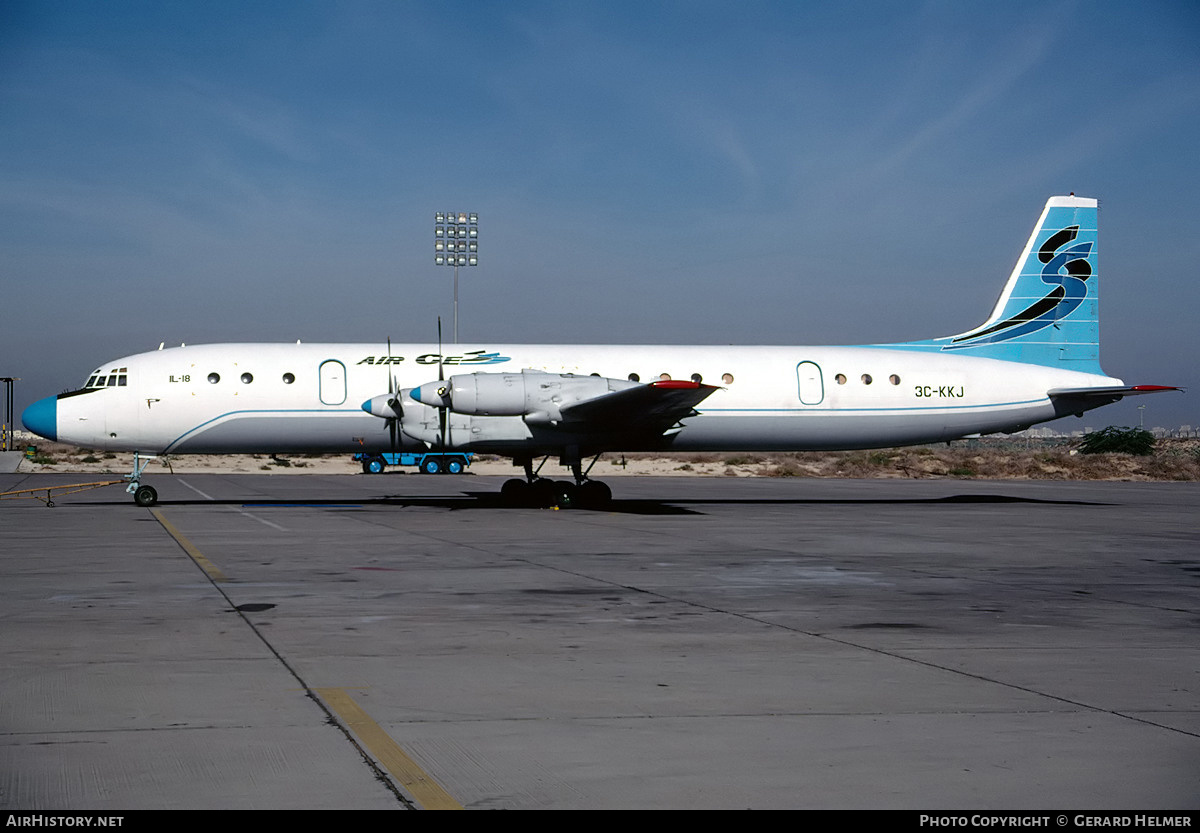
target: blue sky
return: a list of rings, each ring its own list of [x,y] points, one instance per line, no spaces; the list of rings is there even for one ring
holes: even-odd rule
[[[436,338],[436,316],[451,317],[451,271],[433,265],[432,218],[437,209],[480,214],[480,266],[460,271],[462,341],[826,344],[900,341],[961,332],[983,321],[1048,195],[1071,192],[1101,199],[1102,358],[1106,371],[1131,383],[1191,384],[1193,393],[1145,398],[1147,425],[1200,424],[1196,361],[1200,247],[1200,5],[1193,2],[457,2],[0,2],[0,375],[18,375],[17,407],[80,383],[101,361],[167,344],[219,341],[424,341]],[[1078,425],[1136,424],[1136,403],[1127,401],[1089,416]]]

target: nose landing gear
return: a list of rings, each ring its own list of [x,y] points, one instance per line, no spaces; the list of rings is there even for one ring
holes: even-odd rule
[[[145,455],[135,452],[133,472],[123,478],[130,481],[125,491],[132,495],[135,503],[139,506],[147,507],[155,505],[158,499],[157,491],[151,486],[141,484],[140,479],[145,467],[153,460],[157,459],[157,455]]]

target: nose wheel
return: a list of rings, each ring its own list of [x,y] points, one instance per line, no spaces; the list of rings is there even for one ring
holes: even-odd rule
[[[156,490],[152,487],[147,485],[138,485],[133,494],[134,501],[138,506],[147,507],[157,504],[158,496]]]

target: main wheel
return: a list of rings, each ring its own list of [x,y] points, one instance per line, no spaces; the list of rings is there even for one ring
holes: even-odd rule
[[[548,479],[538,479],[532,485],[532,495],[534,505],[541,508],[551,508],[568,509],[577,502],[577,490],[574,484],[566,481],[555,481]]]
[[[567,509],[577,505],[578,501],[579,491],[574,483],[563,481],[559,481],[555,483],[554,501],[552,505],[556,506],[561,509]]]
[[[541,508],[548,508],[557,505],[558,492],[557,488],[558,484],[551,480],[543,478],[539,478],[530,485],[530,501],[532,505]]]
[[[597,509],[606,507],[611,503],[612,497],[611,489],[604,483],[600,481],[588,480],[578,487],[578,503],[581,507]]]
[[[155,489],[150,486],[143,485],[138,487],[134,493],[134,500],[136,504],[143,507],[147,507],[155,505],[158,497]]]
[[[531,501],[531,488],[529,483],[522,479],[514,478],[506,481],[500,491],[501,500],[506,506],[519,507],[528,506]]]

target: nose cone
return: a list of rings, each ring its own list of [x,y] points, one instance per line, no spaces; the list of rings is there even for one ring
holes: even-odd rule
[[[22,414],[21,420],[26,429],[42,437],[53,441],[57,440],[57,398],[52,396],[40,400],[27,407]]]
[[[392,418],[402,415],[402,408],[399,403],[399,396],[395,394],[384,394],[373,398],[362,403],[361,408],[368,413],[379,417]]]
[[[411,396],[420,403],[435,407],[448,407],[450,402],[449,392],[450,388],[449,382],[443,381],[427,383],[413,390]]]

